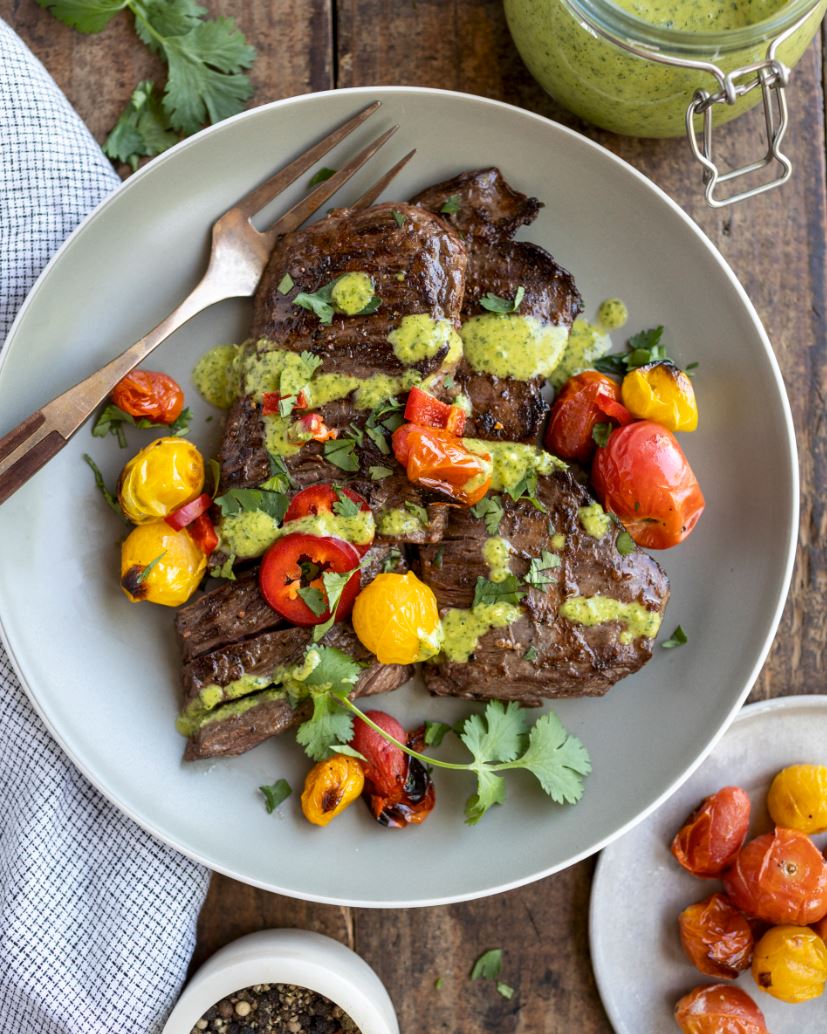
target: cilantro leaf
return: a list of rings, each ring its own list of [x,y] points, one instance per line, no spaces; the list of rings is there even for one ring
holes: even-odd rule
[[[155,92],[153,81],[145,80],[138,84],[114,128],[109,134],[103,146],[104,153],[114,161],[129,164],[134,172],[141,157],[152,157],[161,153],[178,142],[178,136],[172,129],[162,104],[161,96]]]
[[[319,662],[304,681],[305,686],[333,691],[334,695],[345,696],[351,692],[364,666],[336,647],[314,646],[310,648],[319,655]]]
[[[318,642],[330,629],[335,621],[342,593],[352,576],[359,569],[355,569],[342,573],[330,571],[325,571],[322,575],[327,604],[330,614],[329,618],[324,622],[315,626],[313,632],[313,641]]]
[[[436,551],[432,563],[435,568],[440,569],[443,567],[444,559],[444,545],[441,544]]]
[[[313,705],[313,715],[298,727],[296,739],[314,761],[322,760],[333,745],[342,742],[347,742],[352,738],[353,732],[352,718],[349,713],[344,712],[334,698],[324,692],[312,693]]]
[[[343,491],[339,488],[335,486],[334,490],[338,500],[332,506],[334,514],[343,517],[350,517],[358,515],[360,511],[360,506],[355,502]]]
[[[372,480],[379,481],[391,476],[394,474],[392,469],[382,465],[373,465],[369,467],[369,475]]]
[[[622,555],[629,555],[635,552],[636,548],[634,541],[629,533],[624,530],[619,533],[615,541],[615,546],[618,552]]]
[[[528,662],[532,662],[537,659],[538,655],[537,650],[532,644],[526,651],[522,659]]]
[[[89,34],[101,31],[116,13],[128,6],[129,0],[37,0],[40,6],[47,9],[63,23],[83,33]]]
[[[459,737],[477,761],[511,762],[515,759],[524,747],[528,723],[525,710],[513,700],[505,704],[501,701],[493,700],[487,705],[484,715],[475,714],[467,717]]]
[[[258,487],[265,487],[272,491],[279,491],[284,492],[289,488],[294,487],[294,482],[283,457],[279,455],[268,452],[268,457],[270,477],[268,482]],[[279,479],[278,484],[275,479]]]
[[[548,572],[561,566],[561,558],[548,550],[543,550],[540,558],[531,558],[529,570],[525,577],[525,581],[536,588],[540,588],[555,581],[554,577]]]
[[[415,517],[421,526],[426,527],[429,523],[428,511],[422,506],[410,500],[406,500],[403,507],[412,515]]]
[[[146,565],[145,565],[135,579],[134,582],[136,586],[141,584],[147,579],[149,575],[166,554],[168,550],[164,550]]]
[[[682,626],[678,625],[675,629],[670,638],[661,643],[662,648],[667,649],[672,649],[684,645],[688,642],[688,637]]]
[[[215,502],[219,507],[223,517],[231,516],[235,514],[259,510],[274,518],[276,522],[280,523],[285,515],[289,502],[287,496],[283,493],[260,488],[253,489],[243,488],[230,488],[222,496],[216,497]]]
[[[311,187],[315,186],[325,181],[335,175],[336,171],[332,168],[322,167],[312,176],[308,182],[308,186]]]
[[[94,437],[104,437],[108,434],[116,435],[120,448],[126,447],[127,443],[123,428],[124,424],[143,429],[150,428],[154,429],[163,428],[168,434],[182,437],[187,434],[192,415],[189,409],[184,409],[174,423],[169,425],[144,418],[136,418],[113,403],[108,403],[101,412],[92,427],[91,432]]]
[[[382,567],[383,573],[390,573],[395,571],[398,567],[403,558],[402,551],[396,547],[391,547],[383,563]]]
[[[526,596],[526,590],[522,588],[518,579],[515,575],[509,574],[499,582],[493,582],[478,575],[476,582],[473,603],[474,607],[483,604],[491,604],[502,603],[517,604]]]
[[[479,821],[492,806],[504,803],[506,799],[505,779],[486,767],[482,767],[474,770],[477,777],[477,791],[468,798],[465,807],[465,820],[467,825],[476,825]]]
[[[495,979],[499,976],[501,968],[503,951],[499,947],[485,952],[477,958],[473,965],[470,975],[470,980],[487,979]]]
[[[266,810],[268,814],[272,814],[277,807],[292,794],[292,788],[285,778],[280,778],[274,784],[259,786],[259,790],[264,797]]]
[[[545,513],[547,509],[544,504],[540,501],[537,494],[538,490],[538,477],[536,471],[529,471],[516,485],[506,491],[512,500],[516,501],[523,498],[530,502],[538,511]]]
[[[498,535],[504,512],[500,496],[486,496],[470,508],[470,512],[478,519],[483,519],[487,533],[491,536]]]
[[[448,197],[440,208],[440,212],[446,214],[454,214],[460,211],[461,207],[459,194],[453,194]]]
[[[402,213],[397,210],[392,210],[392,215],[395,221],[397,226],[401,228],[406,222],[406,218],[403,213]]]
[[[599,448],[604,448],[608,443],[609,437],[614,429],[613,425],[609,422],[600,422],[595,424],[592,430],[592,438]]]
[[[664,327],[660,325],[634,335],[628,339],[625,353],[608,355],[597,359],[594,364],[596,369],[602,372],[622,377],[628,372],[654,362],[672,362],[662,342]],[[699,364],[691,362],[685,370],[690,377]]]
[[[328,607],[326,598],[323,592],[314,586],[303,586],[298,589],[298,594],[316,617],[319,617],[327,611]]]
[[[339,438],[337,439],[330,439],[324,443],[323,451],[325,459],[330,463],[345,471],[354,472],[359,469],[359,460],[355,450],[355,440],[348,438]]]
[[[280,294],[285,295],[293,288],[294,284],[293,278],[291,276],[288,272],[282,277],[277,286],[277,290]]]
[[[236,577],[233,568],[236,559],[235,555],[230,554],[221,566],[217,565],[210,568],[210,575],[215,578],[222,578],[228,580],[235,581]]]
[[[116,497],[107,487],[102,473],[90,456],[84,452],[83,459],[93,472],[96,486],[107,504],[118,517],[125,521],[127,520]]]
[[[557,803],[575,803],[581,798],[583,791],[582,777],[591,771],[589,755],[582,743],[575,737],[567,732],[553,712],[549,712],[537,719],[529,734],[529,744],[524,754],[512,762],[510,767],[526,769],[534,774],[547,794]]]
[[[511,300],[501,297],[489,292],[480,299],[480,306],[489,311],[502,314],[514,313],[518,311],[525,295],[525,288],[521,285],[517,287],[514,298]]]
[[[512,999],[515,990],[509,985],[503,982],[499,981],[496,984],[496,990],[500,995],[508,1000]]]
[[[426,720],[424,724],[424,741],[426,745],[433,746],[440,746],[444,738],[447,733],[453,731],[453,727],[443,722],[432,722]]]
[[[335,278],[314,292],[300,291],[292,300],[292,304],[303,308],[314,313],[323,325],[330,325],[336,310],[332,302],[332,291],[337,281]]]

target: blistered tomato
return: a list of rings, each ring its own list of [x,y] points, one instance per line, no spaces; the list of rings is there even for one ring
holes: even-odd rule
[[[679,1000],[675,1008],[674,1017],[683,1034],[769,1034],[763,1014],[750,996],[737,987],[721,985],[707,985],[696,988]]]
[[[297,533],[292,533],[279,538],[264,554],[259,573],[259,583],[263,595],[269,605],[288,620],[297,625],[308,626],[326,622],[330,617],[330,601],[324,575],[329,574],[343,575],[351,572],[350,577],[341,588],[336,609],[336,620],[341,621],[349,615],[360,584],[360,558],[353,545],[341,539]]]
[[[752,974],[756,985],[769,994],[785,1002],[794,1003],[806,1001],[821,996],[827,981],[827,947],[819,936],[808,927],[788,926],[776,926],[766,932],[757,945],[752,966]]]
[[[138,525],[127,537],[122,545],[121,566],[121,587],[132,603],[146,601],[169,606],[177,606],[187,601],[199,585],[206,569],[206,556],[186,530],[173,530],[162,519]]]
[[[436,599],[432,590],[411,572],[403,574],[387,573],[380,574],[357,596],[353,610],[353,625],[359,640],[384,664],[411,664],[431,658],[439,651],[442,641],[442,630]]]
[[[734,904],[744,912],[770,923],[804,925],[820,920],[827,912],[827,863],[811,840],[800,831],[778,828],[772,833],[757,837],[743,847],[732,865],[723,875],[724,889]]]
[[[679,444],[670,431],[658,424],[650,421],[638,421],[612,431],[605,447],[597,448],[592,467],[592,482],[598,497],[605,509],[619,517],[636,543],[644,548],[665,549],[682,542],[692,531],[704,510],[705,501],[697,480]]]
[[[134,370],[118,383],[111,393],[111,399],[117,406],[137,419],[147,419],[155,423],[172,424],[177,420],[183,410],[184,394],[177,382],[165,373],[141,370]]]
[[[197,448],[185,439],[173,436],[157,439],[134,456],[122,470],[118,483],[118,495],[121,506],[128,519],[137,524],[164,517],[200,496],[204,485],[204,462]]]
[[[724,787],[716,793],[707,797],[690,817],[676,835],[671,846],[672,854],[685,869],[694,875],[702,877],[713,877],[718,875],[735,859],[747,836],[750,818],[750,800],[745,791],[738,787]]]
[[[631,416],[620,402],[621,394],[620,385],[610,377],[596,371],[586,371],[568,379],[553,404],[544,439],[546,449],[563,459],[587,463],[595,453],[596,445],[593,436],[594,427],[601,422],[629,423]]]
[[[405,467],[409,481],[430,489],[444,493],[462,505],[471,506],[483,498],[491,484],[492,464],[490,455],[471,452],[459,437],[446,430],[407,423],[397,428],[392,437],[394,456]]]
[[[301,805],[303,813],[310,823],[320,826],[325,826],[342,812],[361,795],[364,784],[364,776],[361,761],[352,757],[335,753],[331,758],[317,763],[307,775],[301,798]]]
[[[754,941],[752,928],[746,917],[730,903],[724,895],[716,893],[705,900],[689,906],[680,915],[678,921],[682,945],[688,957],[700,972],[716,978],[733,979],[742,971],[748,968],[752,957]]]
[[[810,835],[819,834],[827,831],[827,767],[813,764],[797,764],[785,768],[776,775],[770,787],[767,803],[771,818],[777,826],[799,830]]]
[[[625,375],[622,385],[622,401],[631,414],[639,419],[655,421],[672,431],[695,431],[698,423],[698,412],[693,385],[688,375],[667,359],[643,365]]]

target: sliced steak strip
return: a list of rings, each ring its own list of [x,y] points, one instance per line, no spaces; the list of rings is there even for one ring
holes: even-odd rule
[[[534,244],[509,239],[518,226],[532,222],[541,206],[537,199],[515,192],[495,168],[466,173],[424,190],[412,202],[439,213],[449,198],[455,198],[459,211],[441,216],[455,226],[467,244],[469,258],[462,312],[463,321],[484,313],[479,299],[489,292],[513,300],[519,286],[526,291],[518,313],[555,326],[570,327],[583,305],[572,276],[545,250]],[[473,410],[466,434],[490,440],[533,442],[538,436],[547,407],[541,395],[542,378],[523,381],[478,372],[463,359],[455,377],[461,389],[471,399]]]
[[[506,629],[491,629],[482,636],[472,658],[466,663],[445,661],[424,666],[425,685],[436,694],[482,699],[513,699],[532,707],[548,697],[602,695],[618,680],[638,670],[651,657],[652,639],[637,638],[628,643],[621,642],[622,625],[615,622],[586,627],[559,617],[559,606],[569,597],[602,595],[624,602],[635,602],[662,615],[669,596],[667,575],[649,555],[639,550],[622,556],[614,545],[619,530],[614,526],[599,540],[588,535],[580,523],[579,509],[593,502],[587,491],[566,470],[539,479],[539,496],[549,513],[540,513],[526,500],[513,501],[501,496],[505,514],[498,533],[512,544],[511,571],[523,579],[533,557],[540,557],[544,548],[560,556],[560,566],[549,570],[552,581],[541,589],[531,587],[523,603],[523,616]],[[466,510],[453,509],[437,566],[437,547],[420,547],[420,575],[436,594],[441,609],[471,607],[477,576],[489,577],[481,552],[487,536],[483,523]],[[555,551],[549,527],[565,538],[565,544]],[[530,646],[537,655],[524,658]]]
[[[250,397],[238,397],[227,413],[223,437],[218,457],[221,470],[220,492],[225,492],[231,488],[248,488],[258,486],[270,477],[270,464],[264,440],[264,431],[259,407]]]

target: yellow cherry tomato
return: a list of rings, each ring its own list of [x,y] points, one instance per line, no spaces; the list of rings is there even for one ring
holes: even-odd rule
[[[301,798],[301,805],[304,815],[311,823],[321,826],[325,826],[348,807],[362,792],[364,785],[364,774],[362,764],[358,759],[340,754],[335,754],[330,758],[317,763],[307,775]]]
[[[436,599],[432,590],[410,572],[403,574],[388,573],[380,574],[361,591],[354,604],[352,619],[355,631],[362,644],[384,664],[409,664],[425,660],[435,655],[441,647],[443,635]]]
[[[118,482],[118,495],[121,506],[128,519],[137,524],[164,517],[201,494],[204,483],[204,462],[197,448],[183,438],[173,436],[157,439],[134,456],[124,467]]]
[[[827,832],[827,767],[813,764],[796,764],[781,770],[774,778],[769,791],[767,802],[769,812],[775,825],[798,830],[810,835]]]
[[[691,379],[670,361],[657,361],[640,367],[628,373],[624,378],[621,389],[622,402],[634,417],[658,423],[672,431],[694,431],[698,426],[698,410]]]
[[[156,520],[136,526],[123,542],[121,560],[121,587],[132,603],[146,601],[168,606],[177,606],[186,602],[198,586],[206,569],[206,557],[185,529],[178,531],[173,529],[163,520]]]
[[[778,926],[770,929],[756,945],[752,965],[752,974],[757,986],[779,1000],[791,1003],[803,1002],[821,996],[827,981],[827,947],[822,939],[812,930],[806,927],[788,926]]]

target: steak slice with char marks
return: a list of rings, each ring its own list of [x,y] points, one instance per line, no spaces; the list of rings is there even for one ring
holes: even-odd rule
[[[456,198],[458,212],[442,215],[459,231],[466,243],[469,257],[462,313],[463,321],[484,313],[479,300],[488,292],[512,300],[520,286],[525,292],[518,314],[534,317],[549,325],[570,327],[583,305],[571,274],[561,267],[547,251],[535,244],[510,239],[517,227],[532,222],[541,206],[540,202],[512,189],[497,169],[485,169],[466,173],[428,188],[414,197],[411,202],[439,213],[449,198]],[[475,371],[466,360],[461,361],[455,379],[473,404],[473,413],[467,425],[467,435],[493,440],[535,442],[548,407],[542,397],[543,378],[522,381]]]
[[[426,685],[435,694],[473,698],[516,700],[527,706],[538,706],[544,698],[603,694],[618,680],[638,670],[651,657],[653,640],[639,637],[625,643],[621,641],[622,626],[614,621],[592,626],[579,625],[559,616],[559,607],[568,597],[600,595],[645,607],[662,615],[669,596],[667,576],[653,558],[638,549],[626,556],[619,553],[614,543],[620,530],[614,523],[600,539],[590,537],[582,526],[579,510],[594,501],[568,470],[539,478],[538,494],[548,513],[539,512],[525,498],[515,502],[502,495],[504,513],[499,534],[512,544],[511,571],[521,579],[528,573],[531,559],[549,550],[559,557],[560,564],[543,573],[551,581],[540,588],[530,586],[522,604],[523,616],[507,628],[486,631],[467,663],[444,661],[423,666]],[[435,563],[437,551],[432,545],[419,548],[420,576],[434,590],[441,610],[472,607],[477,577],[490,577],[482,552],[487,536],[484,524],[466,510],[454,509],[442,545],[439,566]],[[561,549],[553,550],[551,528],[566,539]],[[526,659],[529,646],[537,652]]]

